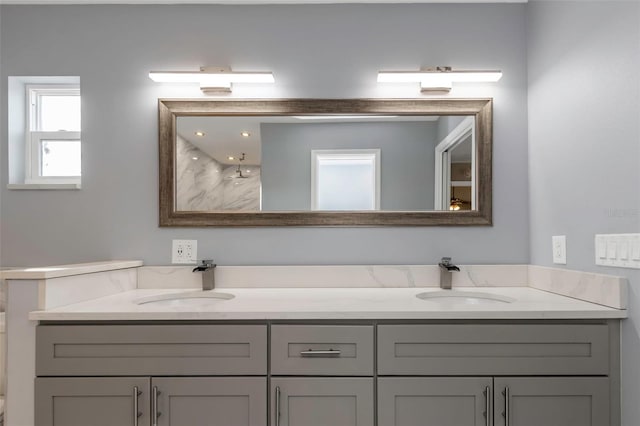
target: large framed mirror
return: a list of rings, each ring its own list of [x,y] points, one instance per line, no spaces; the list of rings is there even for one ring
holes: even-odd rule
[[[241,99],[209,100],[159,99],[159,154],[160,226],[222,227],[243,226],[385,226],[492,225],[492,99]]]

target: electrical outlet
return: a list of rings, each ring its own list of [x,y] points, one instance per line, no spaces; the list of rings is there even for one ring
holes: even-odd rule
[[[553,264],[561,264],[566,265],[567,261],[566,260],[566,236],[552,236],[553,258]]]
[[[172,240],[172,264],[197,264],[197,240]]]

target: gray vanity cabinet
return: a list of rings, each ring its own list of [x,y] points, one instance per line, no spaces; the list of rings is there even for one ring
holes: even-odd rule
[[[229,378],[215,377],[173,377],[153,378],[143,377],[125,378],[119,377],[75,378],[36,378],[36,403],[35,426],[236,426],[265,426],[267,413],[266,390],[266,378],[236,377]]]
[[[495,410],[495,426],[606,426],[610,425],[609,381],[608,377],[506,377],[504,378],[495,378],[494,390]]]
[[[384,377],[378,379],[378,426],[554,426],[610,426],[609,379],[605,377],[443,377],[408,377],[396,378]]]
[[[271,377],[270,392],[273,405],[270,426],[370,426],[374,424],[374,327],[370,325],[276,325],[271,326]]]
[[[169,377],[165,378],[152,378],[151,384],[152,406],[152,412],[151,416],[156,418],[157,426],[265,426],[267,413],[266,388],[266,378],[262,377],[257,378],[245,377],[222,378],[200,377],[186,378]]]
[[[116,425],[129,426],[150,426],[150,379],[146,377],[119,377],[109,378],[37,378],[35,382],[35,426],[112,426]]]
[[[619,426],[619,321],[535,321],[433,322],[367,321],[339,324],[329,322],[302,324],[281,323],[151,324],[43,324],[37,330],[35,426],[514,426]]]
[[[385,377],[378,379],[378,399],[377,403],[378,421],[378,426],[476,426],[492,424],[492,396],[493,382],[492,378],[483,377],[427,378],[408,377],[396,378]]]
[[[610,426],[618,423],[611,411],[611,384],[617,368],[611,354],[617,358],[615,347],[619,344],[617,328],[604,323],[582,324],[488,324],[398,324],[378,326],[378,426],[481,426]]]
[[[241,324],[139,325],[88,324],[84,325],[40,325],[36,334],[37,342],[35,400],[36,426],[267,426],[267,324]]]
[[[374,424],[374,417],[373,378],[330,378],[296,377],[294,378],[272,378],[270,388],[273,405],[270,426],[370,426]]]

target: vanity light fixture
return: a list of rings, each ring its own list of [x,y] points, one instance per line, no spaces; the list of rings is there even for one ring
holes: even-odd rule
[[[228,67],[202,67],[199,72],[187,71],[153,71],[149,73],[149,77],[155,82],[170,83],[196,83],[200,84],[200,88],[204,94],[222,94],[231,92],[233,83],[275,83],[272,72],[234,72]]]
[[[196,136],[201,137],[205,136],[205,133],[201,131],[196,131],[195,134]]]
[[[465,83],[470,82],[497,82],[502,76],[502,72],[498,70],[455,70],[448,66],[440,66],[433,68],[426,68],[419,71],[380,71],[378,74],[378,83],[420,83],[422,92],[449,92],[453,84],[457,82]]]
[[[247,131],[243,131],[239,134],[241,134],[241,136],[245,137],[249,137],[250,135],[251,134]]]

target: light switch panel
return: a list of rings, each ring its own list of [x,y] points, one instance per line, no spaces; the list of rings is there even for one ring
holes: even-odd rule
[[[617,257],[617,243],[614,238],[609,238],[607,241],[607,258],[610,259],[616,259]]]
[[[595,236],[595,261],[596,265],[615,267],[640,269],[640,234],[599,234]]]
[[[607,248],[606,239],[603,235],[599,235],[597,236],[596,237],[596,256],[601,259],[605,259],[607,256]]]
[[[631,256],[632,260],[636,261],[640,261],[640,234],[634,236],[631,240]]]

